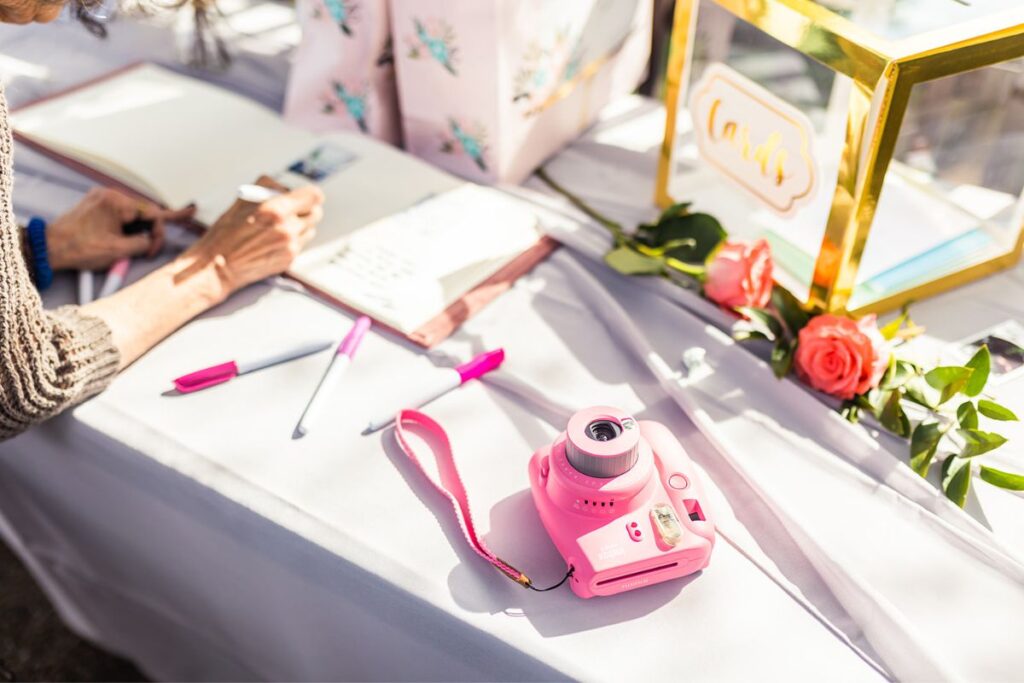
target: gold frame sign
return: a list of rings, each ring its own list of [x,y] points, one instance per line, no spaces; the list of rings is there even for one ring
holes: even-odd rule
[[[968,262],[851,309],[849,305],[885,179],[914,87],[923,83],[1024,57],[1024,3],[950,26],[897,39],[883,37],[812,0],[677,0],[666,77],[666,109],[665,136],[660,155],[655,200],[662,207],[695,197],[670,197],[670,183],[676,166],[678,108],[685,105],[694,116],[693,134],[702,158],[776,213],[785,216],[816,192],[833,197],[821,243],[815,258],[805,305],[810,310],[858,314],[891,310],[913,300],[929,296],[1015,264],[1024,250],[1024,219],[1000,251]],[[812,141],[807,139],[808,123],[801,112],[782,108],[788,104],[730,69],[709,67],[698,83],[687,83],[699,10],[714,5],[774,39],[850,80],[849,97],[845,103],[845,132],[835,186],[817,174]],[[740,169],[716,161],[716,149],[730,147],[744,162]],[[729,118],[729,108],[742,113],[760,102],[757,119],[740,123]]]

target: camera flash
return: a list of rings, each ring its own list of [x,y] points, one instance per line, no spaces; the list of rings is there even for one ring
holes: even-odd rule
[[[682,527],[674,509],[670,505],[662,503],[654,506],[651,510],[650,515],[656,529],[664,542],[670,546],[674,546],[682,539]]]

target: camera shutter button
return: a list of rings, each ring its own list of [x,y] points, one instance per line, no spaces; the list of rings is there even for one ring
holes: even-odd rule
[[[688,479],[682,474],[677,473],[671,475],[668,480],[668,483],[671,488],[678,490],[685,490],[689,485]]]

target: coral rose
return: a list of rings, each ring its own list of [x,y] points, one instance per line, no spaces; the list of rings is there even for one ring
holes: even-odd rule
[[[703,292],[708,299],[724,307],[731,309],[742,306],[764,308],[770,302],[773,284],[771,252],[767,241],[760,239],[752,243],[740,241],[726,240],[713,257],[707,268]]]
[[[878,385],[889,363],[891,351],[878,329],[875,315],[867,316],[858,321],[829,314],[815,316],[800,332],[794,362],[797,373],[805,382],[815,389],[846,400],[867,392]]]

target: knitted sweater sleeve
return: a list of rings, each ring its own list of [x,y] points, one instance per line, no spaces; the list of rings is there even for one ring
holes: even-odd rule
[[[20,248],[19,230],[13,214],[12,201],[13,174],[12,143],[4,97],[0,90],[0,442],[103,390],[117,373],[120,357],[108,327],[102,320],[81,314],[77,308],[69,306],[50,311],[44,310],[30,276]]]

